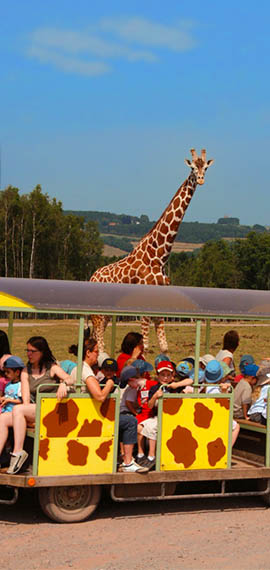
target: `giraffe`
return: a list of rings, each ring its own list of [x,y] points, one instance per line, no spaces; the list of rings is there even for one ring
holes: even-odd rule
[[[169,204],[151,230],[145,235],[128,255],[116,262],[98,269],[92,276],[90,282],[120,283],[162,285],[169,285],[170,281],[165,272],[165,265],[167,261],[181,222],[196,188],[197,184],[204,185],[204,176],[207,168],[213,163],[213,159],[206,161],[206,150],[202,149],[200,158],[194,149],[190,149],[192,160],[185,159],[185,163],[192,169],[189,176],[178,189]],[[97,340],[100,351],[104,352],[104,334],[109,318],[98,315],[91,316],[95,336]],[[164,321],[161,317],[154,320],[159,346],[162,353],[167,353],[168,347],[164,327]],[[145,349],[147,352],[150,321],[149,317],[142,317],[142,332],[144,340]]]

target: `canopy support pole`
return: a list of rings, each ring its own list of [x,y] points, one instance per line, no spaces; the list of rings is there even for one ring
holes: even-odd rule
[[[209,354],[210,348],[210,331],[211,323],[210,319],[206,319],[206,325],[205,342],[205,353],[208,354]]]
[[[116,334],[116,320],[117,316],[115,315],[112,316],[112,320],[111,345],[111,357],[114,358],[115,356],[115,352]]]
[[[13,318],[14,314],[11,310],[11,312],[9,312],[8,321],[8,336],[10,348],[11,352],[12,352],[13,333]]]
[[[77,385],[81,383],[82,364],[83,354],[84,333],[84,317],[80,317],[79,324],[79,330],[78,347],[77,364],[76,385],[76,392],[80,391],[80,389]]]
[[[194,387],[196,393],[198,391],[199,379],[199,367],[200,347],[201,326],[201,321],[197,319],[196,324],[196,329],[195,350],[195,356],[194,377]]]

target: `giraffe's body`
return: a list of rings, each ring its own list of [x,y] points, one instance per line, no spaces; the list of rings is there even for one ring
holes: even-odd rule
[[[204,149],[200,158],[198,158],[194,149],[191,150],[193,162],[185,161],[192,168],[189,176],[179,188],[166,209],[154,226],[140,241],[130,254],[118,261],[98,269],[89,280],[95,282],[166,285],[170,283],[165,271],[165,265],[167,261],[181,222],[198,183],[204,184],[204,172],[213,161],[207,161]],[[103,337],[107,319],[99,316],[92,316],[94,330],[100,350],[104,350],[104,344]],[[163,319],[154,319],[161,351],[166,352],[168,348],[165,335]],[[142,320],[142,329],[146,350],[148,346],[147,328],[149,330],[149,319],[145,317]]]

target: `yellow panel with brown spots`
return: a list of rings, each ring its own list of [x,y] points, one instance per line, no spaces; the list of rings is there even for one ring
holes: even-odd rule
[[[163,405],[162,424],[161,457],[160,469],[165,471],[170,470],[204,469],[227,468],[227,462],[230,398],[164,398]]]
[[[40,435],[39,444],[38,475],[43,476],[113,473],[113,461],[115,414],[116,401],[112,398],[108,399],[101,403],[89,398],[75,398],[65,399],[59,403],[55,398],[41,398],[40,405]]]

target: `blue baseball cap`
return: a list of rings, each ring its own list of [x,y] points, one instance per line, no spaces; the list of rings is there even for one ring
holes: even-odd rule
[[[223,377],[223,369],[219,361],[218,361],[214,359],[209,362],[206,367],[204,371],[204,374],[206,383],[215,383],[222,379]]]
[[[135,367],[133,366],[125,366],[122,370],[120,376],[120,388],[125,388],[131,378],[138,378],[138,373]]]
[[[132,366],[136,368],[142,375],[144,372],[148,372],[153,370],[153,367],[151,363],[149,363],[142,359],[136,359],[133,363],[132,361]]]
[[[25,367],[24,363],[20,357],[16,356],[11,356],[5,360],[4,365],[5,368],[10,368],[12,369],[21,368],[21,369]]]
[[[246,376],[249,376],[256,377],[256,375],[260,367],[255,364],[248,364],[244,366],[243,374]]]

